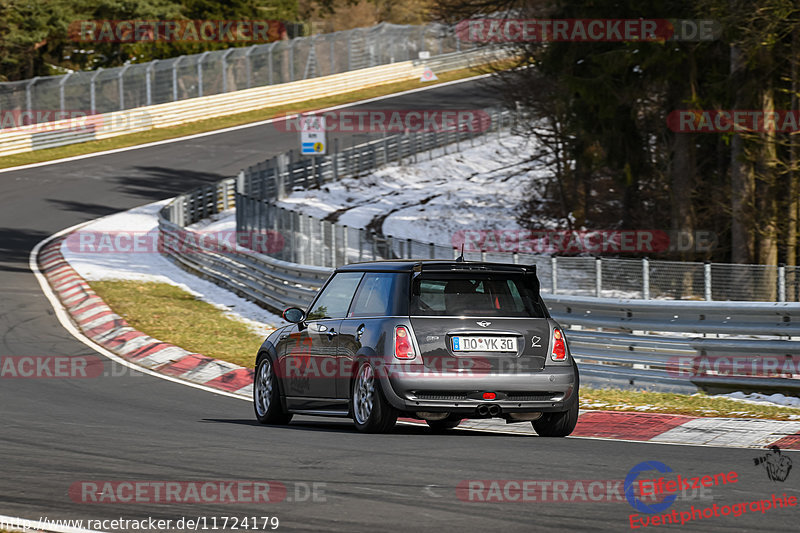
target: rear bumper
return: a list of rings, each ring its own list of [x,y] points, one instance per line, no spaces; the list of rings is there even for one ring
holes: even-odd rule
[[[576,386],[578,382],[574,366],[548,366],[538,373],[494,374],[486,376],[462,376],[452,373],[427,373],[420,368],[419,376],[410,371],[399,375],[381,375],[380,379],[383,391],[388,402],[397,409],[406,412],[448,412],[461,415],[465,418],[472,416],[478,417],[477,408],[481,405],[496,405],[505,413],[554,412],[567,410],[577,393]],[[496,398],[490,401],[482,397],[485,392],[496,393]]]

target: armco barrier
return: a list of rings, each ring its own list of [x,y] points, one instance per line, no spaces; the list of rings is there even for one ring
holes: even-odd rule
[[[800,334],[800,304],[665,301],[661,300],[616,300],[544,294],[545,300],[553,316],[565,325],[573,326],[568,335],[571,350],[583,374],[612,385],[676,392],[694,392],[699,387],[713,391],[742,390],[799,394],[800,379],[781,377],[755,377],[744,375],[725,375],[681,377],[675,366],[676,357],[700,362],[704,357],[725,356],[746,357],[753,362],[765,357],[790,363],[800,369],[800,343],[789,339]],[[235,178],[229,178],[214,185],[205,186],[179,196],[159,213],[159,228],[165,253],[179,265],[193,272],[277,312],[288,306],[305,307],[330,273],[330,268],[306,266],[279,260],[241,247],[214,243],[198,238],[197,233],[183,226],[231,207]],[[746,339],[630,334],[635,331],[692,333],[701,334],[750,334],[774,337],[769,339]],[[602,329],[589,331],[585,327]],[[617,331],[602,331],[604,327]]]
[[[627,330],[664,331],[705,334],[726,334],[784,336],[800,336],[800,305],[793,303],[704,302],[665,300],[624,300],[556,295],[548,295],[547,302],[554,317],[566,324],[574,324],[591,327],[612,328]]]
[[[232,92],[86,117],[86,127],[76,127],[73,121],[67,120],[0,130],[0,157],[35,150],[50,148],[172,126],[275,106],[281,106],[336,95],[370,87],[420,78],[426,68],[441,72],[486,63],[496,57],[488,50],[479,50],[447,54],[430,59],[406,61],[317,78]]]

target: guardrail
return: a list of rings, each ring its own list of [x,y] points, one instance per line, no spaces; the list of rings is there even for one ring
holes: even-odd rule
[[[584,375],[593,378],[593,383],[687,393],[702,388],[713,392],[738,390],[800,394],[800,381],[789,371],[772,377],[753,377],[743,373],[693,372],[709,357],[743,357],[754,364],[764,360],[788,362],[793,368],[800,368],[800,344],[790,339],[800,334],[800,307],[796,304],[622,300],[543,294],[552,315],[570,329],[568,336],[570,347]],[[199,188],[179,196],[159,213],[159,228],[165,253],[179,265],[278,313],[287,306],[306,306],[332,270],[328,267],[306,266],[257,253],[238,245],[200,238],[200,233],[183,227],[233,206],[235,184],[242,181],[242,176]],[[767,339],[673,337],[647,335],[643,332],[675,332],[701,334],[748,334],[778,337]],[[263,214],[268,217],[269,205],[265,202]],[[599,328],[593,332],[583,328]]]
[[[495,57],[490,50],[479,49],[473,51],[457,52],[424,60],[411,60],[321,77],[195,98],[126,110],[0,130],[0,156],[56,147],[179,125],[275,106],[281,106],[345,93],[370,87],[420,78],[426,68],[442,72],[489,62]]]
[[[240,172],[237,188],[237,229],[248,231],[276,231],[286,236],[287,246],[271,255],[276,258],[297,263],[333,267],[364,259],[456,258],[461,252],[452,245],[399,238],[382,232],[380,228],[367,229],[349,227],[306,216],[291,210],[276,208],[273,204],[298,187],[318,186],[345,176],[358,177],[392,161],[413,161],[430,159],[435,148],[446,154],[450,144],[456,151],[487,136],[476,134],[476,130],[501,136],[515,131],[518,116],[507,112],[485,112],[473,123],[474,129],[416,132],[377,139],[340,152],[336,143],[331,155],[296,160],[292,151],[254,165]],[[600,298],[761,301],[800,302],[800,267],[780,265],[751,265],[579,256],[550,256],[533,252],[531,246],[525,247],[520,236],[517,247],[528,251],[502,252],[497,251],[463,252],[466,259],[536,265],[543,291],[558,294],[589,296]],[[483,243],[499,249],[503,231]]]
[[[477,48],[478,43],[462,43],[453,28],[437,23],[421,26],[382,23],[375,26],[285,40],[279,31],[269,34],[272,42],[185,55],[140,63],[130,63],[118,67],[75,72],[54,76],[38,76],[31,79],[11,82],[0,82],[0,108],[4,113],[0,128],[11,127],[24,120],[24,124],[52,122],[52,114],[81,112],[89,115],[102,114],[268,85],[274,85],[325,76],[393,63],[413,60],[424,53],[431,57]]]

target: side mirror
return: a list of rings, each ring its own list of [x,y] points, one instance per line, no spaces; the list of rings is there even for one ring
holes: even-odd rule
[[[282,314],[282,318],[287,321],[291,323],[299,323],[305,320],[305,311],[299,308],[295,307],[290,307],[285,310]]]

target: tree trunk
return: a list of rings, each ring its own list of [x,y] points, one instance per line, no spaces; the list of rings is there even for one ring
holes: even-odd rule
[[[751,263],[753,259],[753,235],[748,229],[751,210],[750,203],[754,193],[754,177],[751,169],[745,161],[743,147],[744,141],[739,133],[735,133],[731,140],[731,262],[736,263]],[[744,109],[745,97],[744,91],[740,82],[745,67],[743,54],[738,44],[732,44],[730,48],[730,55],[731,83],[735,88],[734,109]]]
[[[758,180],[756,187],[756,201],[759,223],[755,226],[758,230],[758,263],[762,265],[777,265],[778,257],[778,237],[777,180],[778,163],[775,125],[765,123],[765,131],[760,134],[761,146],[758,152],[757,168]],[[775,301],[777,294],[777,269],[764,269],[758,297],[770,301]],[[767,83],[761,94],[761,108],[765,116],[771,116],[775,109],[774,100],[774,89],[771,82]],[[765,63],[769,61],[766,57]]]
[[[800,176],[798,172],[798,140],[795,136],[789,135],[789,191],[787,225],[786,258],[786,266],[793,267],[797,265],[798,233],[798,217],[800,213]],[[800,53],[800,38],[795,31],[792,35],[791,78],[791,111],[795,113],[798,109],[798,91],[800,91],[800,81],[798,77],[798,57]],[[789,268],[787,278],[787,301],[797,301],[797,290],[800,286],[795,269]]]

